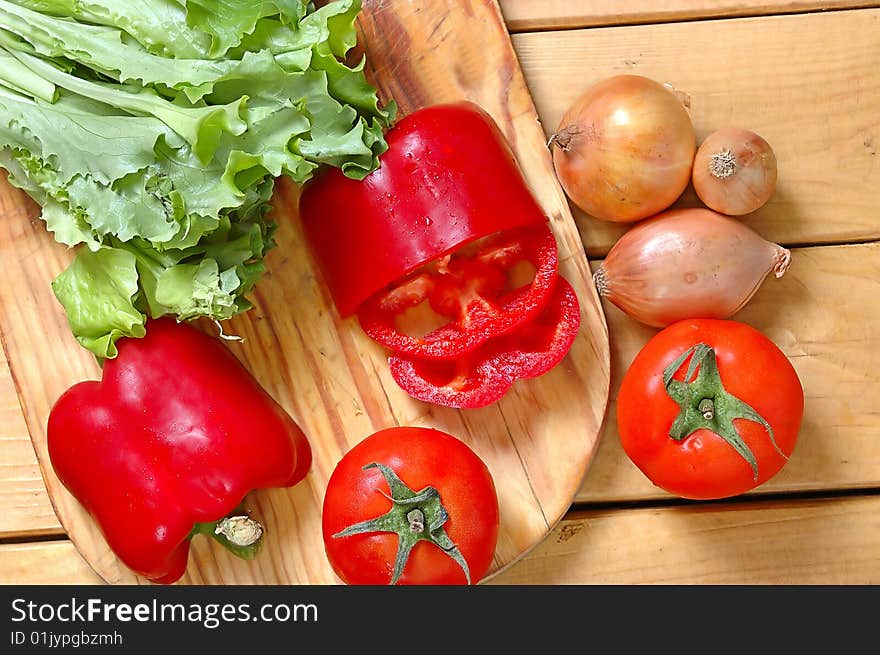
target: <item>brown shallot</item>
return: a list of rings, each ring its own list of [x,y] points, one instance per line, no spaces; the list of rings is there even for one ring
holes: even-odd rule
[[[662,327],[686,318],[728,318],[741,309],[753,296],[769,272],[780,278],[790,265],[790,251],[777,244],[767,241],[741,221],[705,208],[686,208],[665,211],[635,225],[618,240],[594,275],[594,281],[600,294],[634,319],[651,326]]]

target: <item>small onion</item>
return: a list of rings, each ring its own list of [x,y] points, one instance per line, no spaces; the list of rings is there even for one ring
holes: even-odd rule
[[[649,78],[635,75],[617,75],[594,84],[579,97],[564,115],[555,134],[550,138],[556,174],[569,199],[582,210],[599,219],[617,222],[633,222],[667,209],[689,185],[696,146],[696,137],[691,119],[684,105],[670,88]]]
[[[752,131],[735,128],[724,128],[709,135],[700,146],[696,153],[692,176],[694,189],[699,198],[707,207],[728,215],[738,216],[753,212],[765,204],[775,191],[777,179],[777,162],[774,152],[766,140]]]
[[[729,318],[748,303],[771,270],[778,279],[785,273],[790,263],[791,251],[764,239],[741,221],[704,208],[685,208],[665,211],[632,227],[614,245],[594,275],[594,281],[600,294],[634,319],[651,326],[662,327],[686,318]]]

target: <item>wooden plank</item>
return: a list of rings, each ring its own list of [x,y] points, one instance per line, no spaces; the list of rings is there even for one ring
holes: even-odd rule
[[[811,500],[745,502],[620,510],[597,510],[570,514],[529,554],[486,582],[494,584],[880,584],[880,497],[863,497]],[[69,541],[0,545],[0,584],[100,584],[104,581],[92,571]]]
[[[5,509],[0,514],[0,539],[7,538],[61,533],[62,529],[49,500],[40,471],[5,355],[0,347],[0,505]]]
[[[773,585],[804,584],[870,585],[880,583],[880,496],[850,498],[697,505],[653,509],[603,510],[576,513],[561,523],[545,541],[527,557],[492,579],[489,583],[508,584],[744,584]]]
[[[880,238],[876,193],[880,185],[880,124],[876,118],[880,100],[880,9],[839,12],[513,35],[513,41],[547,135],[556,129],[565,109],[593,82],[618,73],[641,74],[672,85],[687,96],[699,140],[720,127],[737,126],[757,131],[773,146],[779,162],[779,184],[769,204],[744,219],[768,239],[786,244],[838,243]],[[599,221],[574,211],[589,256],[603,256],[626,227]],[[699,203],[690,187],[676,204],[688,207]]]
[[[95,585],[104,583],[78,552],[70,541],[64,540],[0,545],[0,585],[55,585],[84,584]]]
[[[726,17],[748,16],[871,7],[877,7],[878,3],[861,0],[540,0],[499,0],[510,32],[517,32],[630,24],[656,23]]]
[[[183,583],[321,583],[336,579],[324,554],[319,511],[327,480],[342,454],[373,431],[398,424],[436,427],[463,439],[488,465],[499,493],[501,526],[493,571],[518,557],[546,535],[569,507],[594,451],[607,405],[610,381],[608,332],[576,227],[555,177],[536,114],[495,0],[472,0],[426,11],[403,2],[365,2],[359,21],[372,76],[383,93],[391,92],[404,115],[423,105],[467,99],[476,102],[494,117],[510,143],[549,220],[559,246],[560,272],[571,282],[581,301],[581,329],[565,361],[541,378],[520,381],[499,403],[477,411],[456,411],[415,401],[396,385],[388,370],[387,353],[361,331],[355,318],[339,320],[309,253],[296,215],[297,193],[292,184],[279,183],[273,203],[279,226],[276,239],[280,246],[267,256],[268,272],[253,294],[255,308],[224,327],[245,341],[229,345],[262,384],[300,424],[312,442],[314,458],[310,475],[294,488],[255,492],[247,501],[269,527],[260,566],[237,560],[205,539],[193,544],[193,558]],[[6,283],[0,286],[0,327],[41,469],[65,530],[89,562],[108,582],[140,582],[110,551],[95,524],[53,474],[46,447],[45,426],[50,407],[69,385],[101,374],[92,356],[75,343],[48,284],[69,261],[72,253],[53,241],[37,217],[38,209],[17,190],[4,183],[0,187],[0,255]],[[503,77],[484,75],[487,70],[505,72]]]
[[[875,327],[880,324],[880,243],[816,247],[794,250],[791,267],[781,279],[767,279],[749,304],[734,317],[760,329],[790,357],[805,388],[805,413],[798,444],[791,459],[777,475],[752,493],[880,487],[880,376],[880,334]],[[666,497],[666,493],[653,486],[628,459],[619,443],[616,421],[616,395],[623,375],[640,348],[658,331],[639,324],[606,302],[606,314],[612,339],[612,399],[599,449],[576,500],[583,502],[604,502]]]

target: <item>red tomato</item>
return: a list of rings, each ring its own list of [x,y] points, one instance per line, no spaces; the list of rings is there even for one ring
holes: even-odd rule
[[[680,321],[660,331],[641,350],[625,374],[617,400],[617,419],[621,442],[629,458],[656,485],[672,494],[691,499],[715,499],[739,495],[766,482],[784,466],[795,446],[803,414],[804,400],[802,385],[791,363],[777,346],[759,331],[743,323],[729,320],[693,319]]]
[[[499,509],[494,483],[486,465],[465,443],[450,435],[434,429],[415,427],[394,427],[376,432],[359,443],[343,456],[329,479],[323,504],[322,525],[326,554],[335,572],[346,584],[361,585],[409,584],[436,585],[476,583],[486,574],[494,555],[499,531]]]

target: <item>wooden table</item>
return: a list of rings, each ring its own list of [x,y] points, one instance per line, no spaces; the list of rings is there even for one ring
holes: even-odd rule
[[[721,126],[741,126],[760,132],[773,146],[779,159],[780,183],[772,201],[745,221],[763,236],[793,249],[793,264],[784,279],[767,281],[749,305],[735,317],[764,331],[791,358],[805,386],[807,408],[797,450],[783,471],[759,489],[730,501],[684,502],[654,488],[627,459],[617,440],[614,397],[624,370],[654,330],[641,326],[605,303],[613,357],[612,397],[598,453],[566,518],[543,543],[490,582],[505,584],[815,584],[880,584],[880,188],[880,3],[830,0],[501,0],[502,11],[546,132],[552,131],[568,104],[591,81],[626,71],[668,82],[687,96],[699,139]],[[49,502],[30,442],[14,380],[0,354],[0,583],[101,583],[66,538]],[[596,266],[622,231],[575,213],[588,255]],[[684,207],[698,204],[690,189],[676,204]]]

